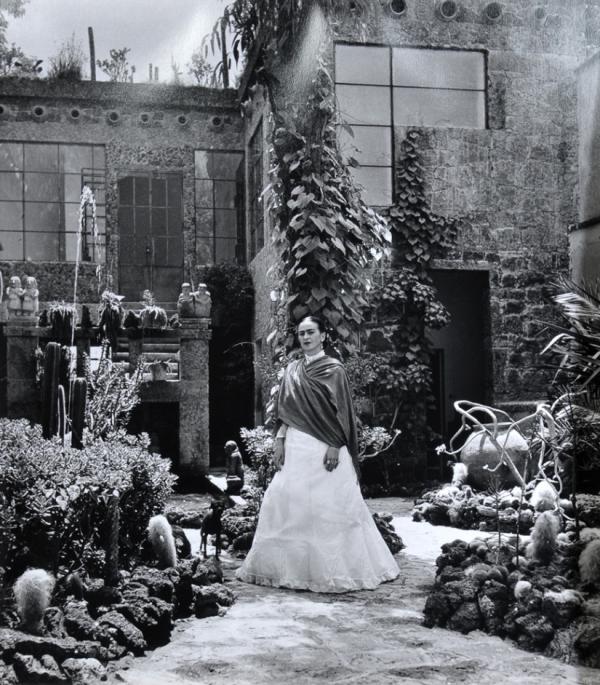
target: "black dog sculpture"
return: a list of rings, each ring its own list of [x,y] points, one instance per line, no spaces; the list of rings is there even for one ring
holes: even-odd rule
[[[213,500],[210,506],[210,510],[203,519],[201,526],[201,533],[200,550],[206,559],[207,555],[207,539],[210,534],[215,535],[215,557],[218,558],[221,550],[221,534],[222,528],[221,517],[225,507],[225,502],[221,500]]]

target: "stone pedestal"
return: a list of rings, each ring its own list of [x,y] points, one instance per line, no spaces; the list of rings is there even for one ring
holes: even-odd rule
[[[180,320],[180,368],[179,395],[180,399],[179,414],[179,467],[181,472],[194,477],[209,474],[209,379],[208,374],[209,362],[209,342],[211,335],[209,328],[210,318],[182,318]]]
[[[39,338],[40,330],[37,326],[35,321],[28,321],[21,319],[10,319],[5,327],[6,345],[6,414],[8,418],[26,418],[35,422],[40,422],[40,413],[39,390],[36,385],[36,370],[35,351],[39,344]]]

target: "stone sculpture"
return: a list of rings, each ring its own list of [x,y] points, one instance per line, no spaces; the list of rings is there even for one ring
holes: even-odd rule
[[[210,316],[212,302],[210,293],[205,284],[199,284],[197,291],[192,291],[191,283],[183,283],[181,292],[178,299],[177,308],[179,316],[183,318],[197,318]]]
[[[8,314],[9,318],[21,316],[22,310],[22,300],[24,292],[25,292],[21,284],[21,279],[17,276],[12,276],[10,279],[10,284],[7,288],[8,308]]]
[[[39,309],[39,291],[37,287],[37,281],[35,277],[31,276],[27,276],[25,279],[25,288],[23,292],[21,306],[21,315],[28,318],[37,317]]]

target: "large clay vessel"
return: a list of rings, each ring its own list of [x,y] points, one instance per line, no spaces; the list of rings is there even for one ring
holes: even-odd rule
[[[498,478],[501,487],[517,485],[520,483],[506,464],[502,464],[493,475],[483,467],[487,466],[491,469],[496,467],[501,460],[501,453],[493,442],[488,432],[482,429],[476,429],[466,440],[460,452],[460,461],[468,467],[468,481],[475,489],[484,490],[490,487],[491,483],[490,479]],[[518,429],[510,428],[510,424],[497,423],[495,426],[491,424],[486,426],[496,440],[507,452],[519,473],[523,476],[528,454],[528,443]]]

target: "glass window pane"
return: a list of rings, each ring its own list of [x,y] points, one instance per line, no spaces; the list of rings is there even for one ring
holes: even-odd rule
[[[152,233],[155,235],[165,235],[167,232],[167,210],[164,208],[152,208]]]
[[[64,180],[64,196],[63,198],[65,202],[78,202],[80,201],[82,186],[81,174],[64,174],[63,178]]]
[[[213,155],[211,177],[215,179],[235,179],[238,168],[242,158],[242,153],[214,152]]]
[[[23,170],[23,145],[19,143],[0,143],[0,170]]]
[[[60,204],[38,203],[25,203],[25,227],[26,231],[32,230],[34,231],[41,230],[51,232],[57,232],[61,230],[60,223]]]
[[[406,48],[393,48],[393,85],[437,88],[484,89],[484,58],[483,53],[477,52],[453,50],[438,50]]]
[[[167,251],[168,259],[168,264],[172,266],[179,266],[183,264],[183,238],[172,238],[172,237],[168,239]]]
[[[170,235],[174,235],[181,234],[183,228],[182,223],[182,215],[181,206],[175,207],[170,207],[166,210],[167,212],[167,224],[168,226],[167,231]]]
[[[362,46],[356,45],[343,45],[337,44],[335,51],[335,79],[337,83],[369,84],[376,85],[389,85],[390,79],[389,48],[385,47]]]
[[[134,177],[135,196],[135,204],[139,206],[140,205],[149,205],[150,199],[150,185],[148,177]]]
[[[155,207],[166,207],[166,179],[160,178],[152,178],[151,182],[152,198],[152,205]]]
[[[237,212],[234,210],[215,209],[215,235],[219,237],[237,238]]]
[[[120,206],[118,210],[118,215],[119,233],[122,235],[133,234],[134,230],[133,219],[133,208],[129,207],[124,207]]]
[[[362,187],[362,195],[363,199],[368,205],[381,207],[390,205],[392,202],[392,174],[391,167],[361,167],[357,168],[349,168],[357,184]]]
[[[176,206],[180,206],[182,202],[182,181],[180,176],[174,177],[172,176],[167,179],[167,205],[172,207]]]
[[[215,248],[216,253],[215,256],[215,260],[217,263],[225,261],[235,261],[236,257],[236,247],[237,241],[234,239],[227,239],[217,238]]]
[[[84,169],[90,170],[93,166],[92,157],[92,150],[91,146],[77,145],[61,145],[59,149],[61,164],[61,168],[64,172],[79,173]]]
[[[17,230],[22,230],[23,214],[23,206],[21,202],[0,202],[0,229]]]
[[[105,150],[104,146],[93,146],[93,165],[94,169],[105,169]]]
[[[58,181],[60,177],[59,174],[39,173],[25,173],[24,185],[25,195],[25,201],[45,201],[60,202],[60,197]]]
[[[106,230],[106,221],[104,217],[100,217],[98,216],[97,215],[96,220],[97,231],[100,235],[105,234]]]
[[[196,235],[202,237],[209,237],[213,235],[213,209],[198,209],[196,212]]]
[[[237,189],[235,181],[214,181],[214,201],[215,207],[226,208],[234,208]]]
[[[119,205],[133,205],[134,202],[133,197],[133,177],[129,176],[118,180],[119,200]]]
[[[23,232],[11,232],[2,230],[0,233],[0,244],[2,248],[0,255],[2,259],[11,260],[23,260],[24,256],[23,249]]]
[[[150,232],[150,211],[148,207],[136,207],[134,210],[135,234],[140,235],[144,235]]]
[[[338,127],[338,142],[340,151],[345,160],[352,157],[362,164],[371,165],[391,166],[392,162],[391,145],[391,129],[387,127],[376,127],[353,126],[353,138],[348,131],[342,127]]]
[[[43,232],[37,233],[26,233],[25,240],[25,259],[30,259],[36,261],[57,261],[59,258],[59,235],[56,233],[47,233]]]
[[[370,124],[389,125],[391,120],[390,93],[390,87],[355,85],[338,85],[336,89],[340,116],[343,121],[352,124]]]
[[[209,264],[213,264],[213,242],[212,238],[198,238],[196,241],[196,253],[197,263],[202,265]]]
[[[205,150],[197,150],[194,152],[195,174],[195,178],[209,178],[209,157],[210,153]]]
[[[213,182],[208,180],[198,180],[195,182],[196,204],[197,207],[209,208],[213,208]]]
[[[65,257],[67,261],[77,261],[77,233],[65,233]]]
[[[58,145],[42,144],[39,145],[26,143],[24,146],[25,169],[29,171],[51,171],[58,172]]]
[[[19,172],[0,172],[0,200],[9,200],[22,201],[23,185],[23,174]]]
[[[480,91],[453,91],[401,88],[394,88],[394,124],[398,126],[454,127],[471,128],[485,128],[485,94]]]
[[[76,233],[79,229],[79,204],[70,203],[64,205],[64,222],[65,230],[69,232],[74,232]],[[91,233],[91,231],[91,220],[89,229]]]

